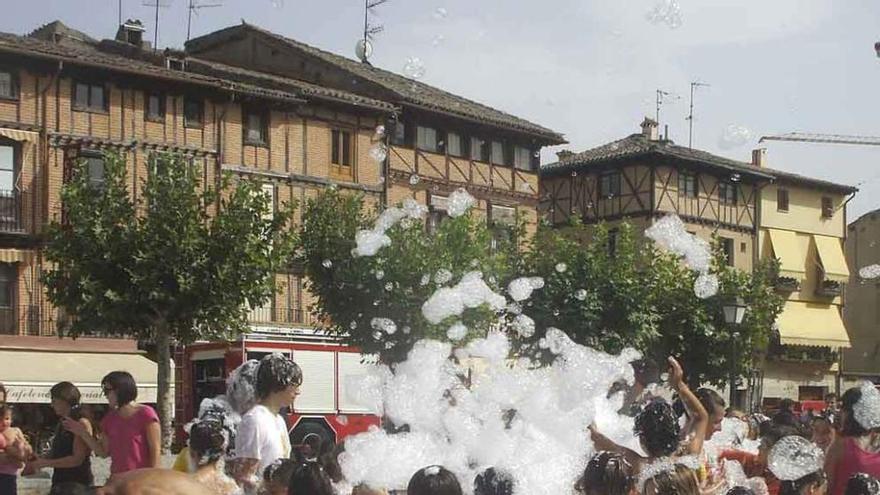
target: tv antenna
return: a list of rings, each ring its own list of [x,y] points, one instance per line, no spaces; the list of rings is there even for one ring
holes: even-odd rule
[[[159,14],[160,8],[166,8],[170,7],[172,0],[147,0],[142,3],[143,6],[153,7],[155,8],[154,29],[154,36],[153,47],[154,51],[158,50],[158,38],[159,18]]]
[[[219,7],[223,5],[222,3],[202,3],[198,0],[189,0],[188,8],[187,27],[187,32],[186,41],[189,41],[191,34],[191,24],[193,13],[198,14],[198,11],[205,8],[210,8]]]
[[[659,126],[660,120],[660,113],[661,105],[665,102],[670,100],[672,101],[679,100],[681,97],[670,92],[664,91],[660,89],[656,89],[656,115],[655,119]]]
[[[710,84],[696,81],[690,83],[690,109],[689,116],[686,118],[689,122],[689,140],[688,147],[692,148],[693,129],[694,113],[694,97],[695,89],[699,87],[709,87]]]
[[[370,23],[370,16],[375,8],[387,2],[389,0],[365,0],[364,23],[363,37],[356,43],[356,55],[362,62],[367,63],[372,51],[372,40],[373,36],[383,31],[384,27],[381,25],[374,25]]]

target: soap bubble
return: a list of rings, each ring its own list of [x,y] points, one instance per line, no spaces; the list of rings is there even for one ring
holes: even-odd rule
[[[331,268],[333,263],[332,262],[330,259],[324,259],[322,262],[322,266],[327,269]]]
[[[385,135],[386,130],[384,125],[378,125],[375,129],[373,139],[378,141],[382,139]]]
[[[440,285],[444,285],[452,279],[453,275],[451,271],[445,268],[441,268],[435,273],[434,278],[435,283]]]
[[[544,280],[540,277],[522,277],[511,281],[508,287],[508,292],[515,301],[522,301],[529,298],[534,290],[542,288],[544,285]]]
[[[393,283],[389,282],[385,284],[384,289],[387,291],[392,291],[394,286],[393,287]]]
[[[575,292],[575,298],[581,301],[585,300],[588,294],[586,290],[584,289],[580,289]]]
[[[412,174],[409,179],[409,183],[414,186],[418,184],[420,181],[420,177],[416,174]]]
[[[463,188],[459,188],[449,195],[448,201],[447,212],[452,218],[461,216],[476,204],[476,200]]]
[[[567,271],[567,266],[565,263],[561,262],[555,265],[555,270],[559,273],[563,273]]]
[[[434,36],[432,40],[432,45],[436,47],[442,45],[445,40],[445,36],[441,34],[437,34],[439,35]]]
[[[752,138],[752,132],[747,128],[741,125],[735,124],[730,124],[725,127],[719,139],[719,148],[727,150],[742,146],[748,143]]]
[[[657,221],[645,231],[645,235],[653,240],[656,244],[673,253],[684,258],[686,263],[691,269],[702,272],[708,272],[710,266],[711,254],[709,243],[687,232],[683,223],[677,215],[670,214]]]
[[[375,277],[377,280],[381,280],[384,278],[385,274],[384,270],[378,269],[374,272]]]
[[[370,157],[377,162],[383,162],[387,157],[387,146],[382,143],[377,143],[370,148],[369,153]]]
[[[864,429],[869,430],[880,428],[880,392],[872,383],[865,381],[860,386],[861,396],[853,407],[854,418]]]
[[[437,7],[433,13],[433,17],[438,20],[442,20],[447,18],[448,14],[448,12],[446,8],[442,7]]]
[[[717,294],[719,287],[719,280],[715,274],[701,273],[696,279],[693,286],[695,295],[701,299],[706,299]]]
[[[780,439],[773,447],[768,457],[768,466],[770,470],[779,480],[788,481],[796,480],[822,469],[824,461],[824,455],[823,450],[803,437],[792,435]]]
[[[680,6],[677,0],[659,0],[650,11],[646,15],[647,20],[654,24],[666,24],[670,29],[675,29],[681,26],[683,22],[682,19]]]
[[[880,264],[873,264],[861,268],[859,271],[859,276],[863,279],[872,279],[880,277]]]
[[[512,327],[521,337],[528,338],[534,335],[535,331],[535,323],[533,319],[524,314],[520,314],[515,317],[512,323]]]
[[[374,330],[378,330],[383,332],[389,335],[393,334],[397,331],[397,327],[394,321],[388,318],[374,317],[371,321],[371,326]]]
[[[405,76],[415,80],[419,79],[425,75],[426,70],[423,62],[420,58],[416,57],[409,57],[404,66],[403,71]]]
[[[446,334],[449,339],[453,341],[460,341],[467,335],[468,329],[463,323],[459,321],[449,327]]]

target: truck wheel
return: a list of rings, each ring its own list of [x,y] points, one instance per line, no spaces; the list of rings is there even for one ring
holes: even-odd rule
[[[303,418],[297,425],[290,434],[290,443],[294,446],[303,444],[306,438],[312,436],[317,435],[321,440],[322,449],[328,449],[335,445],[336,438],[335,434],[322,418]]]

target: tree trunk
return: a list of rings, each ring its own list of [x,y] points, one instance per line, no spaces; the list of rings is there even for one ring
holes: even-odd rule
[[[157,389],[157,403],[161,434],[161,451],[164,455],[170,452],[171,441],[173,437],[172,421],[173,417],[171,390],[172,371],[171,366],[171,341],[167,325],[162,324],[156,327],[156,341],[158,366]]]

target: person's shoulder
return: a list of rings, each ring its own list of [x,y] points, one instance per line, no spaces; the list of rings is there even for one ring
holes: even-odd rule
[[[148,421],[158,421],[159,418],[154,408],[147,404],[139,404],[137,413],[143,418]]]

